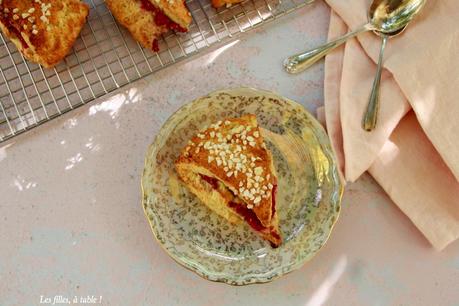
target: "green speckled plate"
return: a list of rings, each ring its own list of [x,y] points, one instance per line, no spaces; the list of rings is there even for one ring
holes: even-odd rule
[[[272,93],[248,88],[239,88],[212,93],[184,106],[169,118],[148,150],[142,180],[143,206],[153,232],[159,243],[173,259],[207,279],[237,285],[267,282],[298,268],[315,255],[325,243],[339,214],[341,197],[343,188],[328,139],[322,127],[301,105]],[[237,117],[245,113],[256,114],[268,147],[272,151],[279,182],[277,201],[277,209],[284,242],[281,247],[274,249],[250,230],[247,225],[232,225],[200,203],[178,180],[173,165],[181,149],[197,131],[225,117]]]

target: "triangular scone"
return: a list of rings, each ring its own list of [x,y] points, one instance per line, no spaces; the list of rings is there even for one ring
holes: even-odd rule
[[[159,48],[158,40],[161,35],[171,30],[178,32],[187,32],[191,21],[191,15],[182,0],[105,0],[108,7],[118,22],[127,28],[135,39],[144,47],[157,52]]]
[[[176,162],[176,168],[179,175],[186,185],[200,200],[217,213],[233,223],[243,219],[258,233],[276,247],[280,245],[282,241],[279,230],[275,198],[277,187],[277,181],[271,155],[266,147],[254,115],[246,115],[239,118],[226,119],[212,125],[192,138],[184,149]]]
[[[148,0],[154,5],[159,8],[163,13],[175,23],[179,25],[183,30],[177,29],[173,29],[181,32],[186,32],[188,29],[192,21],[191,15],[185,4],[185,0]],[[141,0],[144,1],[146,0]]]
[[[158,38],[164,33],[168,32],[168,28],[164,25],[160,26],[156,25],[155,21],[156,13],[144,9],[140,0],[105,0],[106,3],[113,15],[119,23],[128,29],[131,34],[143,47],[157,52],[159,49]]]
[[[89,13],[89,6],[80,0],[62,0],[58,1],[42,0],[0,0],[0,29],[15,45],[25,58],[33,62],[35,62],[47,68],[51,68],[61,61],[68,54],[86,22],[87,17]]]

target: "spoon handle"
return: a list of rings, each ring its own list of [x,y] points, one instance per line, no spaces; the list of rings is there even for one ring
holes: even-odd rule
[[[327,54],[334,49],[342,44],[349,39],[357,35],[362,32],[367,31],[372,29],[370,25],[368,23],[354,31],[350,32],[339,38],[316,48],[309,50],[305,52],[294,55],[284,60],[284,67],[286,71],[293,74],[301,72],[308,68]]]
[[[376,74],[375,78],[373,82],[372,89],[369,99],[367,109],[363,118],[362,126],[365,131],[372,131],[376,126],[379,107],[379,102],[380,84],[382,69],[383,55],[385,47],[387,43],[388,36],[383,34],[382,38],[382,42],[378,62]]]

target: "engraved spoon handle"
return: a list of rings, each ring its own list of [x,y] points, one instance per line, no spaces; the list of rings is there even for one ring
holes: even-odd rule
[[[367,109],[363,118],[362,126],[365,131],[372,131],[376,127],[379,107],[380,79],[381,81],[382,66],[384,50],[387,44],[388,36],[383,34],[381,47],[378,62],[376,74],[372,87],[372,90],[370,95],[368,104]]]
[[[360,33],[365,31],[372,30],[371,24],[367,24],[354,31],[350,32],[339,38],[323,45],[305,52],[294,55],[285,59],[284,63],[284,67],[286,71],[293,74],[301,72],[308,68],[338,46],[342,45],[344,42]]]

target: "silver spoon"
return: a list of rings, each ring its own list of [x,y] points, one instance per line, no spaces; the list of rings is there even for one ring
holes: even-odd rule
[[[376,74],[373,82],[372,89],[369,100],[367,108],[365,114],[363,118],[362,125],[363,129],[367,131],[372,131],[376,127],[379,108],[379,96],[380,82],[382,70],[382,66],[384,50],[387,43],[388,38],[396,36],[403,32],[405,30],[406,26],[392,33],[384,33],[374,32],[378,35],[381,36],[382,40],[379,56]]]
[[[349,33],[333,41],[311,50],[287,58],[284,62],[284,66],[287,72],[292,73],[297,73],[305,70],[327,54],[332,50],[342,44],[348,39],[362,32],[369,31],[376,31],[382,33],[390,33],[401,29],[408,24],[421,9],[426,0],[373,0],[368,15],[369,22],[356,30]]]

